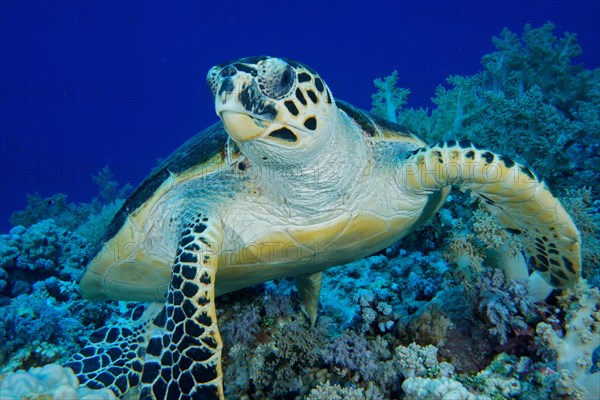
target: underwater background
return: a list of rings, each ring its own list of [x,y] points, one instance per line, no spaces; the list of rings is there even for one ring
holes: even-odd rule
[[[73,395],[61,386],[77,386],[64,370],[52,370],[45,375],[8,375],[17,370],[64,362],[81,349],[92,331],[108,324],[124,323],[132,306],[122,302],[92,303],[83,300],[76,284],[108,224],[130,191],[163,159],[195,133],[218,120],[204,76],[210,67],[227,59],[264,54],[296,59],[314,68],[331,88],[333,96],[409,127],[430,141],[466,138],[532,167],[561,200],[582,232],[584,283],[568,290],[540,295],[530,280],[504,277],[489,252],[518,251],[519,244],[477,204],[457,191],[430,222],[395,245],[369,258],[326,271],[317,326],[310,328],[290,280],[272,282],[216,299],[223,340],[226,393],[230,399],[386,399],[391,398],[598,399],[600,395],[600,213],[600,3],[595,1],[562,1],[232,2],[225,1],[81,2],[1,1],[0,6],[0,372],[3,382],[0,398],[52,391],[57,399]]]

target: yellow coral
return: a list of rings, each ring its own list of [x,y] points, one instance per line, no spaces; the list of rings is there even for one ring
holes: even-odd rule
[[[503,227],[498,223],[497,219],[488,212],[480,208],[473,213],[472,221],[472,225],[476,238],[482,242],[484,246],[495,251],[503,251],[508,244],[511,254],[517,254],[519,251],[519,245],[515,236],[509,235]]]
[[[481,270],[481,266],[483,261],[483,256],[481,250],[474,245],[475,237],[473,233],[456,233],[451,236],[447,251],[443,255],[446,260],[451,263],[457,265],[455,273],[465,285],[468,290],[473,276],[478,274]]]

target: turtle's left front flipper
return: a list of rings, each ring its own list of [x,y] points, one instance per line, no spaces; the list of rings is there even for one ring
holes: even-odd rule
[[[209,223],[207,218],[198,217],[194,222],[188,224],[182,233],[174,263],[171,280],[167,293],[167,300],[164,308],[154,321],[154,328],[146,350],[146,356],[142,378],[141,399],[190,399],[219,400],[224,398],[221,363],[222,344],[217,324],[215,304],[215,281],[218,264],[218,246],[222,239],[222,230]]]
[[[483,200],[492,213],[496,215],[507,229],[518,236],[529,256],[531,267],[540,272],[549,283],[556,287],[565,287],[577,281],[581,271],[580,237],[579,232],[570,217],[560,203],[530,169],[517,163],[505,156],[498,155],[486,150],[478,149],[468,141],[449,141],[437,143],[415,150],[406,157],[397,176],[401,184],[405,184],[418,194],[424,194],[441,189],[450,185],[457,185],[463,189],[469,189]]]

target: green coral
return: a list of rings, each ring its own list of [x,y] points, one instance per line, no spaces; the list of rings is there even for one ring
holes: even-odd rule
[[[110,223],[123,204],[125,199],[117,199],[109,203],[104,205],[96,212],[90,215],[88,219],[76,228],[73,232],[88,240],[93,245],[99,244]]]
[[[75,228],[81,221],[87,219],[90,212],[87,207],[67,202],[67,195],[59,193],[49,197],[44,198],[37,193],[27,195],[27,205],[25,209],[13,213],[10,218],[10,221],[13,226],[22,226],[29,227],[40,221],[47,219],[52,219],[59,225],[64,228],[71,230]]]
[[[373,108],[371,111],[375,114],[387,119],[393,122],[397,122],[397,113],[406,103],[407,98],[410,93],[410,89],[401,88],[397,87],[398,73],[397,71],[393,71],[391,75],[382,79],[375,79],[374,84],[379,91],[372,95]]]
[[[93,175],[91,178],[95,184],[99,187],[99,193],[100,197],[104,203],[110,203],[116,201],[114,200],[125,198],[127,194],[133,187],[128,183],[121,187],[115,179],[114,175],[108,166],[104,166],[98,173],[97,175]]]

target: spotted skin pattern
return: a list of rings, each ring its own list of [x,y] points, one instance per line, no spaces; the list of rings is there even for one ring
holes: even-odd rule
[[[222,382],[221,359],[222,344],[217,324],[214,287],[218,258],[215,254],[215,243],[220,243],[220,233],[209,227],[207,218],[199,214],[194,222],[186,226],[180,240],[174,263],[171,282],[167,292],[167,300],[164,308],[154,321],[154,330],[147,347],[142,377],[141,399],[199,399],[208,400],[224,398]]]
[[[460,141],[438,142],[416,150],[407,155],[397,179],[401,179],[418,192],[434,191],[450,185],[457,185],[462,189],[470,189],[475,195],[480,197],[492,214],[496,215],[510,233],[517,235],[529,257],[529,266],[537,271],[554,287],[568,287],[579,279],[581,267],[580,244],[580,235],[575,225],[560,203],[551,193],[544,183],[528,168],[519,164],[507,157],[479,149],[468,140]]]
[[[110,388],[119,397],[139,384],[143,368],[143,354],[147,344],[146,332],[151,321],[144,317],[146,309],[146,304],[136,306],[129,314],[130,323],[119,326],[111,326],[102,328],[96,331],[90,336],[88,344],[78,353],[73,356],[65,366],[71,368],[77,375],[81,384],[94,389]]]

